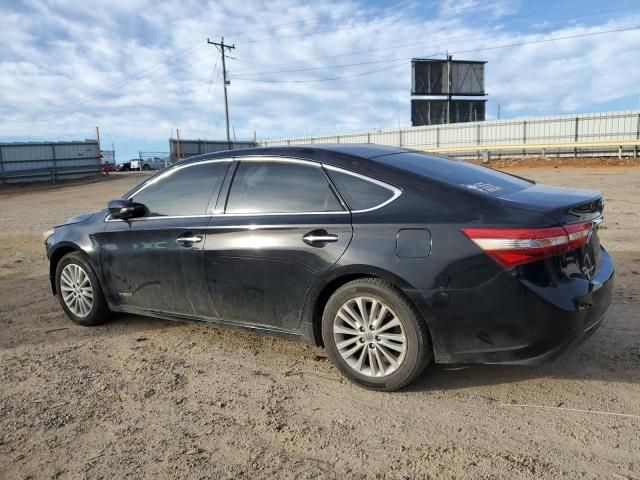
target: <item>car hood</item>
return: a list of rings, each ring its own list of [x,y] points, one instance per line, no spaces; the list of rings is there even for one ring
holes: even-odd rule
[[[77,215],[69,218],[62,223],[63,224],[56,225],[56,227],[64,226],[72,224],[76,224],[84,222],[92,218],[97,212],[93,212],[95,213],[83,214]]]

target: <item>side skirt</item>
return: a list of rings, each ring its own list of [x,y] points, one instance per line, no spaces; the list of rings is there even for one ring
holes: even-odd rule
[[[187,323],[212,324],[233,330],[249,331],[256,334],[273,336],[295,340],[315,345],[313,338],[305,329],[298,331],[284,329],[267,325],[256,324],[232,320],[221,319],[213,317],[204,317],[145,309],[120,305],[119,306],[110,308],[115,312],[146,316],[172,321]]]

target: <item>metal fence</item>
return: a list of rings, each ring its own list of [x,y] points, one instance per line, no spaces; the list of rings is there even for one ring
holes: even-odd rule
[[[30,142],[0,143],[0,183],[15,183],[39,181],[48,181],[55,182],[60,179],[69,179],[98,174],[100,170],[101,161],[99,148],[97,140],[88,140],[84,141],[60,142]]]
[[[170,147],[170,157],[171,163],[183,159],[202,154],[235,149],[250,148],[257,146],[255,142],[251,140],[244,140],[228,142],[227,141],[209,140],[175,139],[170,137],[169,141]]]
[[[430,126],[381,129],[350,133],[343,133],[315,136],[287,137],[260,141],[259,145],[266,146],[290,144],[337,143],[368,143],[398,146],[462,157],[470,157],[487,153],[500,156],[529,155],[602,155],[637,156],[640,145],[640,110],[594,113],[588,114],[489,121]]]

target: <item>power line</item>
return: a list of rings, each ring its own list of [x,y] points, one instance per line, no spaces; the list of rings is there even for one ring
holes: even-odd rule
[[[631,27],[579,34],[522,42],[492,46],[474,49],[462,50],[451,52],[449,54],[459,54],[486,51],[505,48],[509,48],[534,44],[546,43],[570,39],[581,38],[600,35],[636,30],[640,29],[640,26]],[[373,70],[352,75],[346,75],[328,78],[297,80],[270,80],[254,79],[238,76],[233,77],[241,80],[265,83],[309,83],[329,81],[361,76],[372,74],[398,67],[399,65]],[[414,57],[400,58],[377,62],[370,63],[378,63],[394,61],[404,61],[409,60]],[[358,65],[359,64],[343,64],[339,67]],[[336,66],[325,66],[324,68],[332,68]],[[275,74],[281,72],[271,72]],[[360,64],[367,63],[362,61]]]
[[[268,65],[272,67],[298,64],[318,60],[351,56],[398,49],[426,44],[431,44],[464,38],[473,37],[476,33],[469,33],[467,34],[459,35],[426,40],[424,41],[399,44],[378,48],[347,52],[341,54],[316,57],[302,60],[297,60],[272,64]],[[603,10],[565,17],[556,20],[565,20],[605,14],[627,10],[640,8],[640,4],[634,6]],[[251,75],[261,73],[249,68],[235,70],[235,74]],[[494,34],[476,39],[476,41],[489,38],[493,38]],[[519,19],[530,23],[530,19],[523,17]],[[445,29],[441,29],[431,33],[431,34],[445,31]],[[241,60],[247,63],[254,63],[245,60]],[[464,8],[472,8],[470,6]],[[510,23],[514,23],[513,19]]]
[[[211,76],[206,90],[205,99],[203,103],[202,110],[201,110],[197,126],[197,131],[200,131],[200,127],[203,115],[208,105],[209,99],[209,94],[212,83],[217,69],[218,61],[217,59],[212,70]]]
[[[468,34],[446,37],[420,42],[415,42],[384,47],[379,48],[348,52],[341,54],[324,56],[301,60],[271,64],[271,67],[295,64],[319,60],[364,54],[372,53],[382,51],[390,50],[423,44],[430,44],[464,38],[476,35],[474,33],[470,33]],[[251,69],[240,69],[242,70],[235,70],[236,74],[248,75],[261,74],[262,72],[251,71]],[[242,73],[247,71],[249,70],[249,73]]]
[[[328,65],[316,67],[311,67],[295,69],[270,71],[253,73],[233,75],[231,78],[243,78],[255,76],[272,74],[285,73],[292,73],[296,72],[320,70],[330,68],[338,68],[356,66],[376,64],[393,62],[401,60],[405,60],[407,58],[394,58],[396,59],[379,60],[375,61],[361,62],[345,64]]]
[[[374,70],[347,75],[338,76],[329,78],[312,79],[304,80],[266,80],[235,77],[241,80],[248,81],[263,83],[312,83],[338,80],[363,76],[394,69],[405,64],[392,65],[392,66]]]
[[[253,44],[279,39],[302,37],[306,37],[319,34],[343,30],[347,30],[361,27],[370,26],[387,22],[390,20],[395,20],[395,23],[402,18],[401,15],[396,15],[394,19],[392,14],[392,16],[359,24],[354,24],[334,27],[326,29],[308,32],[304,32],[279,36],[271,36],[259,39],[250,40],[244,43]],[[477,9],[479,5],[473,4],[465,6],[458,6],[453,13],[457,14],[463,10]],[[484,9],[492,6],[506,4],[505,0],[497,0],[488,3],[484,3],[480,6]],[[343,16],[353,19],[354,13],[348,13]],[[313,23],[320,23],[320,19]],[[239,32],[243,34],[247,32]],[[336,20],[336,17],[331,20]]]
[[[105,89],[98,90],[74,102],[60,106],[54,108],[40,113],[28,120],[24,120],[25,123],[33,121],[45,121],[51,118],[51,115],[66,114],[69,107],[78,106],[86,103],[95,98],[105,95],[126,85],[130,82],[145,78],[147,74],[165,67],[165,63],[161,63],[142,70],[133,77],[129,77],[118,82]],[[197,48],[201,47],[200,42],[175,52],[166,59],[169,60],[184,55]],[[280,27],[284,26],[310,22],[310,20],[299,21],[286,23],[263,29],[265,31],[272,29],[274,27]],[[319,22],[323,19],[319,19],[314,22]],[[168,76],[164,74],[161,78]],[[261,31],[260,29],[255,31]]]
[[[272,36],[245,42],[245,43],[250,44],[258,43],[275,40],[302,37],[307,37],[326,33],[344,30],[351,30],[360,27],[369,27],[371,26],[389,22],[390,18],[385,18],[379,20],[358,24],[354,24],[346,26],[337,27],[309,32],[277,36]],[[396,18],[391,24],[396,23],[400,18]]]
[[[46,121],[54,115],[69,113],[65,111],[71,106],[78,106],[96,98],[112,92],[123,87],[132,81],[140,80],[146,77],[145,74],[161,68],[166,65],[162,63],[145,69],[144,69],[134,77],[125,79],[112,85],[108,88],[96,91],[91,94],[76,101],[71,104],[67,104],[41,113],[30,118],[37,120],[44,115],[48,115],[39,121]],[[180,56],[201,46],[198,44],[180,50],[167,58],[170,59]]]
[[[80,102],[71,102],[57,108],[52,111],[45,117],[43,117],[44,113],[31,117],[31,119],[12,121],[12,123],[30,123],[28,124],[47,122],[54,119],[59,119],[59,115],[67,115],[77,111],[77,107],[81,106],[85,101]],[[111,98],[100,98],[116,90],[121,94],[116,97],[116,100],[124,96],[119,88],[115,87],[95,95],[94,101],[91,105],[99,105],[109,101],[115,100]],[[162,75],[149,79],[157,82],[165,78],[175,76],[175,69]],[[138,104],[145,100],[160,96],[163,92],[159,94],[155,94],[149,97],[138,99],[127,106],[130,106]],[[213,54],[208,54],[189,63],[189,66],[196,64],[213,56]],[[126,90],[126,94],[138,91],[146,85],[135,85]],[[187,73],[187,69],[181,67],[176,65],[174,68]],[[146,80],[148,78],[142,77],[132,81]]]
[[[468,53],[492,50],[506,48],[551,42],[569,39],[580,38],[628,31],[639,30],[640,26],[635,26],[633,27],[615,29],[603,31],[585,33],[547,39],[543,39],[495,46],[487,47],[476,49],[462,50],[451,52],[457,54]]]
[[[19,120],[12,123],[23,123],[44,122],[62,115],[74,112],[80,106],[90,101],[107,95],[131,83],[148,78],[148,74],[165,67],[165,62],[143,69],[133,77],[124,79],[104,89],[96,91],[91,94],[76,101],[68,103],[40,113],[25,120]],[[475,34],[466,34],[445,38],[404,44],[327,56],[304,60],[307,61],[348,56],[379,51],[396,49],[430,43],[445,41],[473,36]],[[247,69],[236,71],[235,78],[251,81],[243,77],[279,73],[292,73],[295,69],[280,71],[242,73]],[[333,65],[296,69],[300,71],[320,70],[326,68],[340,68],[365,64],[370,62],[359,62],[351,64]],[[570,16],[576,18],[638,8],[638,6],[632,6]],[[179,50],[166,58],[170,59],[183,55],[197,48],[202,44],[196,44]],[[516,44],[491,47],[487,50],[528,44],[528,41]],[[270,65],[275,66],[302,63],[302,61],[293,61]],[[175,73],[171,71],[159,77],[152,77],[151,80],[159,80]],[[467,53],[486,50],[484,49],[472,49],[453,53]],[[546,39],[530,43],[540,43],[554,41],[554,39]],[[565,38],[573,38],[592,35],[583,33],[582,35],[570,36]],[[298,21],[280,25],[281,26],[292,25],[302,23]],[[190,63],[196,63],[210,57],[206,56]],[[596,35],[614,32],[606,31],[604,32],[592,32]],[[384,63],[391,61],[398,61],[403,59],[393,59],[379,62]],[[332,79],[319,79],[316,81],[328,81]],[[624,29],[613,31],[624,31]],[[442,53],[438,51],[435,55]],[[302,82],[307,83],[308,79]],[[268,83],[277,83],[272,81]]]
[[[312,24],[316,24],[322,22],[325,18],[316,18],[312,19],[304,19],[286,23],[280,24],[249,30],[246,29],[234,31],[231,32],[231,35],[241,35],[249,33],[272,31],[275,29],[297,25]],[[353,15],[353,11],[345,7],[344,12],[330,18],[334,21],[343,18],[351,18]]]
[[[204,138],[209,138],[209,133],[211,125],[212,116],[208,116],[207,119],[206,131],[205,132]],[[217,82],[220,77],[221,77],[221,72],[219,68],[218,71],[216,75],[216,79],[215,81]],[[214,89],[213,93],[215,94],[215,91],[216,93],[218,87],[218,83],[216,83],[214,83]]]
[[[36,115],[32,117],[28,120],[24,120],[24,123],[35,121],[46,121],[57,115],[65,114],[73,112],[73,108],[85,104],[94,99],[108,94],[123,87],[132,81],[140,80],[148,76],[144,74],[150,73],[165,66],[163,63],[145,69],[138,73],[135,77],[124,79],[108,88],[96,91],[91,94],[71,103],[65,105],[59,106]],[[168,58],[176,57],[184,54],[200,46],[199,43],[178,51]],[[285,23],[273,27],[279,27],[304,23],[317,23],[323,20],[321,18],[313,21],[307,20]],[[258,41],[252,41],[248,43],[257,43]],[[335,20],[341,16],[332,18]],[[168,76],[164,74],[161,78]],[[253,31],[261,31],[259,29]],[[350,27],[342,27],[345,28],[352,28]]]

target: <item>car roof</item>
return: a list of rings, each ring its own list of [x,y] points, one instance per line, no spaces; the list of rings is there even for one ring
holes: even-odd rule
[[[392,146],[369,144],[301,144],[299,145],[286,145],[280,146],[248,148],[204,154],[184,160],[185,163],[197,162],[207,159],[252,156],[281,156],[312,160],[348,169],[362,167],[363,160],[374,161],[378,157],[412,151],[407,149]]]

